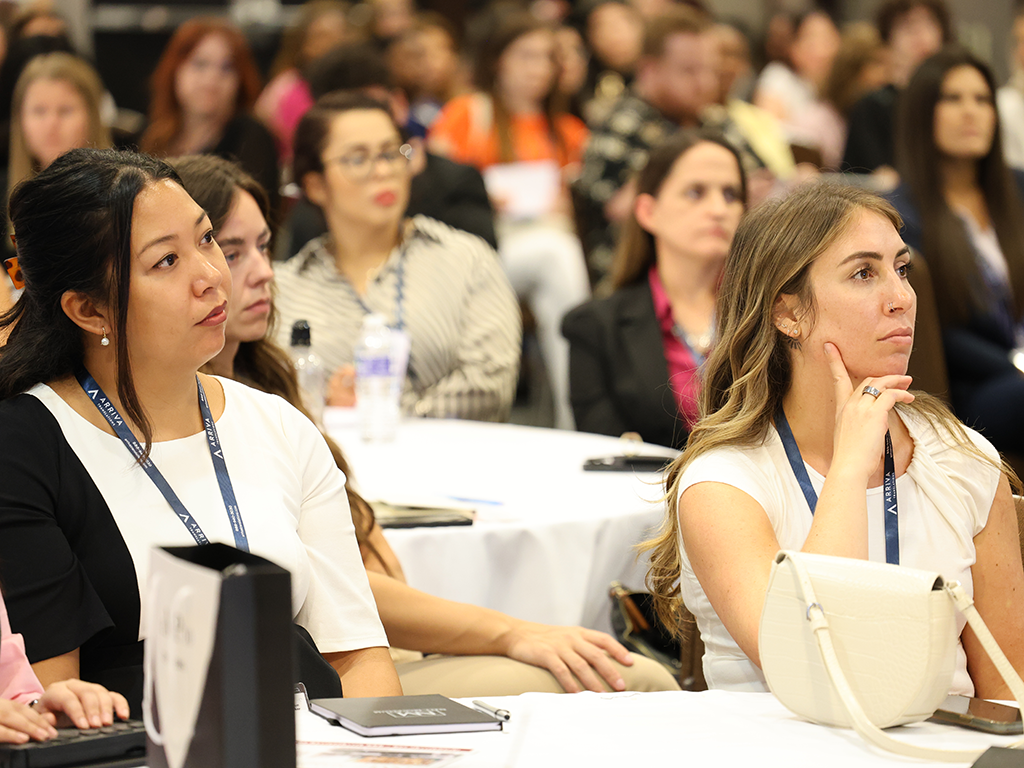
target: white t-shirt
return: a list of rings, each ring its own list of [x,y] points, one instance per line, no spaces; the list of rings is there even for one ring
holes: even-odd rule
[[[294,620],[308,630],[323,654],[387,645],[359,552],[345,490],[345,475],[338,469],[321,434],[307,418],[280,397],[266,394],[229,379],[218,378],[225,390],[225,408],[216,426],[251,551],[291,571]],[[46,385],[38,385],[27,392],[43,402],[56,419],[66,439],[102,495],[122,535],[135,566],[141,600],[145,595],[152,546],[188,546],[196,543],[147,474],[138,466],[121,440],[88,422]],[[210,541],[235,545],[204,432],[180,439],[153,443],[151,459]],[[146,637],[146,627],[140,627],[139,640]]]
[[[968,594],[974,595],[971,567],[977,558],[973,540],[986,524],[1000,477],[997,452],[987,440],[972,430],[966,429],[974,444],[997,463],[992,466],[954,446],[919,416],[901,414],[914,442],[914,454],[905,474],[897,478],[901,565],[940,572],[945,579],[961,581]],[[727,484],[746,493],[765,509],[781,549],[801,549],[811,528],[812,517],[776,430],[771,428],[763,446],[745,448],[721,447],[697,458],[684,470],[679,485],[679,494],[697,483],[710,481]],[[768,690],[761,670],[748,659],[722,623],[693,572],[684,545],[679,541],[682,564],[681,591],[686,608],[693,614],[706,648],[702,664],[709,688],[751,691]],[[881,486],[867,491],[869,560],[886,562]],[[974,687],[967,671],[965,650],[960,645],[951,693],[973,695]],[[815,491],[820,495],[825,478],[804,462]],[[958,634],[966,622],[958,613]]]

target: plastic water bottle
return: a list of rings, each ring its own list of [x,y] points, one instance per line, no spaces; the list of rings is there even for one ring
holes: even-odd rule
[[[297,376],[303,404],[318,426],[322,425],[322,420],[325,402],[325,390],[326,376],[322,361],[311,351],[311,333],[309,323],[305,320],[299,320],[292,325],[290,350]]]
[[[392,333],[383,316],[378,314],[370,314],[365,317],[355,353],[356,365],[356,398],[363,439],[369,441],[389,441],[394,439],[400,414],[401,379],[396,370]]]

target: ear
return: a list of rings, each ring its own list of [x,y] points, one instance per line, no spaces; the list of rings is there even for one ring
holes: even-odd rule
[[[653,226],[654,210],[656,203],[655,199],[652,195],[645,193],[637,195],[634,201],[633,208],[635,217],[640,225],[645,231],[650,232]]]
[[[101,307],[85,294],[75,291],[66,291],[61,298],[61,307],[70,320],[87,334],[94,336],[97,344],[104,335],[113,336],[114,330],[113,320],[108,317],[106,307]]]
[[[326,186],[322,172],[311,172],[305,173],[301,180],[301,183],[303,191],[308,200],[320,208],[324,208],[327,199]]]
[[[772,316],[774,325],[782,334],[795,340],[799,338],[803,331],[800,320],[802,314],[799,310],[800,305],[796,296],[788,294],[780,294],[775,303]]]

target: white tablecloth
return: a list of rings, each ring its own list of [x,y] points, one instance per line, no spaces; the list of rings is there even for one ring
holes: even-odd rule
[[[388,530],[387,537],[398,556],[411,585],[438,596],[496,609],[526,620],[610,630],[608,584],[616,578],[631,587],[642,587],[644,566],[636,563],[632,546],[663,518],[661,476],[655,473],[583,472],[585,458],[622,452],[618,439],[604,436],[502,424],[427,419],[403,420],[395,443],[369,444],[360,439],[352,413],[329,408],[324,422],[351,462],[357,487],[367,499],[475,499],[478,518],[472,526]],[[668,449],[644,445],[643,453],[673,455]]]
[[[620,768],[633,765],[722,766],[776,766],[787,768],[883,768],[934,765],[924,761],[902,758],[869,746],[852,730],[824,727],[802,721],[787,711],[771,694],[712,691],[624,694],[536,694],[488,699],[488,703],[508,709],[513,715],[504,732],[388,737],[372,740],[380,743],[468,748],[474,751],[456,761],[455,768],[536,768],[576,766]],[[980,749],[1013,741],[1013,737],[998,737],[928,722],[888,730],[889,735],[922,745],[958,749]],[[303,742],[359,743],[368,741],[308,713],[298,713],[299,768],[303,768]]]

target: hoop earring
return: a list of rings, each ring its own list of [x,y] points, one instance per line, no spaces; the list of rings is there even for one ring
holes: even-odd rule
[[[107,336],[105,329],[103,326],[102,333],[102,337],[100,341],[101,346],[106,347],[110,345],[110,340]]]

